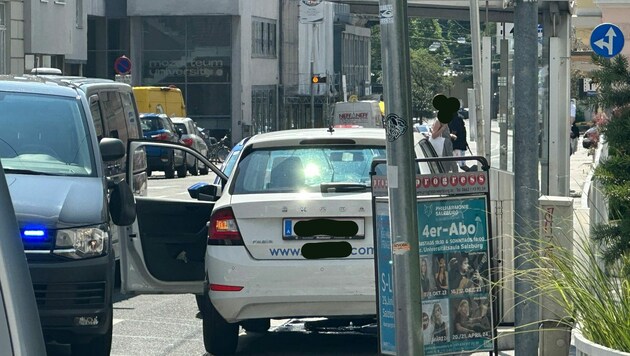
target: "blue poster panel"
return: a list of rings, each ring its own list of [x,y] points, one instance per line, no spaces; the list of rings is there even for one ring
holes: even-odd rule
[[[423,334],[426,355],[450,354],[465,351],[493,351],[493,329],[490,287],[490,269],[486,196],[460,198],[449,198],[438,200],[419,200],[417,204],[418,212],[418,226],[420,250],[420,281],[422,290]]]
[[[394,307],[394,294],[392,262],[392,249],[390,232],[389,213],[389,206],[387,201],[380,201],[376,203],[376,240],[378,244],[377,249],[378,277],[377,275],[379,307],[379,335],[380,349],[382,354],[396,355],[396,350],[395,310]]]

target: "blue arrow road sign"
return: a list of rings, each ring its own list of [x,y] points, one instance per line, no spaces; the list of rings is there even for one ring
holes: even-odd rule
[[[123,55],[123,56],[119,57],[115,60],[114,67],[115,70],[117,74],[123,74],[121,75],[129,74],[131,70],[131,60],[127,57]]]
[[[613,24],[609,23],[602,23],[593,29],[590,39],[590,43],[591,47],[596,54],[608,58],[612,57],[620,53],[624,45],[624,36],[620,28]]]

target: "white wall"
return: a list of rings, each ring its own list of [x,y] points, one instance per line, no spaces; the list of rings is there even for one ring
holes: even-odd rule
[[[24,37],[25,35],[24,49],[25,53],[57,55],[65,55],[67,59],[80,60],[87,60],[87,21],[81,30],[76,27],[76,0],[66,0],[65,4],[60,1],[50,0],[43,1],[39,0],[25,1],[24,14],[25,18]]]
[[[243,116],[239,120],[233,115],[233,133],[240,132],[242,128],[238,127],[238,120],[243,124],[251,125],[252,102],[251,98],[252,86],[261,85],[277,85],[279,81],[279,55],[280,47],[279,38],[276,42],[277,54],[276,58],[252,58],[252,22],[255,18],[259,18],[276,21],[276,33],[278,37],[280,30],[278,0],[241,0],[239,38],[235,40],[240,44],[234,48],[233,64],[235,68],[239,68],[241,86],[233,80],[233,99],[240,97],[240,100],[233,100],[233,113],[239,113]]]

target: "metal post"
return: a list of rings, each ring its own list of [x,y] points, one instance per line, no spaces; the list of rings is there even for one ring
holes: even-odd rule
[[[508,166],[507,164],[508,142],[508,129],[507,125],[508,109],[508,83],[510,83],[508,70],[509,54],[509,41],[506,39],[500,39],[500,57],[501,59],[500,74],[498,81],[499,91],[499,118],[498,118],[500,134],[500,147],[499,151],[500,157],[500,169],[506,171]],[[505,37],[505,27],[503,32]]]
[[[315,84],[313,83],[314,69],[314,63],[315,41],[315,23],[313,23],[311,27],[312,28],[311,37],[311,54],[310,71],[311,91],[310,89],[311,97],[311,103],[310,101],[311,109],[311,127],[315,128],[315,115],[314,98]]]
[[[537,234],[539,187],[538,175],[539,171],[537,145],[531,145],[531,132],[537,132],[538,122],[538,62],[537,58],[538,14],[538,0],[515,0],[514,40],[515,110],[514,147],[519,147],[514,151],[515,161],[514,170],[515,184],[515,268],[521,272],[534,269],[533,257],[529,251],[535,250],[534,241]],[[515,356],[538,355],[538,339],[537,324],[540,320],[538,306],[534,297],[535,292],[533,284],[524,278],[515,278]]]
[[[570,99],[570,48],[569,43],[571,14],[564,11],[560,12],[557,6],[550,6],[549,10],[544,12],[545,25],[544,29],[550,32],[548,41],[549,82],[548,101],[549,105],[548,122],[548,160],[553,163],[548,166],[548,195],[569,196],[570,185],[569,142],[570,122],[569,118],[570,114],[569,105]]]
[[[477,155],[485,157],[487,156],[486,152],[485,120],[483,104],[482,83],[481,43],[479,16],[479,7],[478,0],[470,0],[470,15],[471,37],[473,69],[473,88],[475,92],[475,107],[477,123],[476,127],[477,141]]]
[[[483,108],[483,118],[485,146],[484,149],[485,154],[484,156],[491,164],[491,128],[492,120],[497,118],[492,116],[492,101],[493,97],[492,82],[492,38],[485,36],[482,39],[482,88],[483,92],[482,97],[484,101]]]
[[[385,121],[387,140],[387,174],[392,244],[392,254],[395,294],[394,298],[396,330],[396,349],[398,355],[424,356],[422,335],[421,304],[421,289],[419,281],[419,249],[417,217],[411,101],[410,67],[408,35],[407,0],[379,0],[381,36],[381,47],[384,89],[386,106]]]

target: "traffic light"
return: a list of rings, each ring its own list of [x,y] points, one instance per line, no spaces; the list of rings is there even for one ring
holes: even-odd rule
[[[448,123],[452,120],[453,116],[460,108],[460,104],[459,99],[453,97],[447,98],[445,95],[439,94],[434,97],[432,103],[434,108],[438,110],[438,120],[442,123]]]
[[[312,82],[313,84],[317,84],[326,83],[326,76],[317,75],[313,75],[312,78]]]

